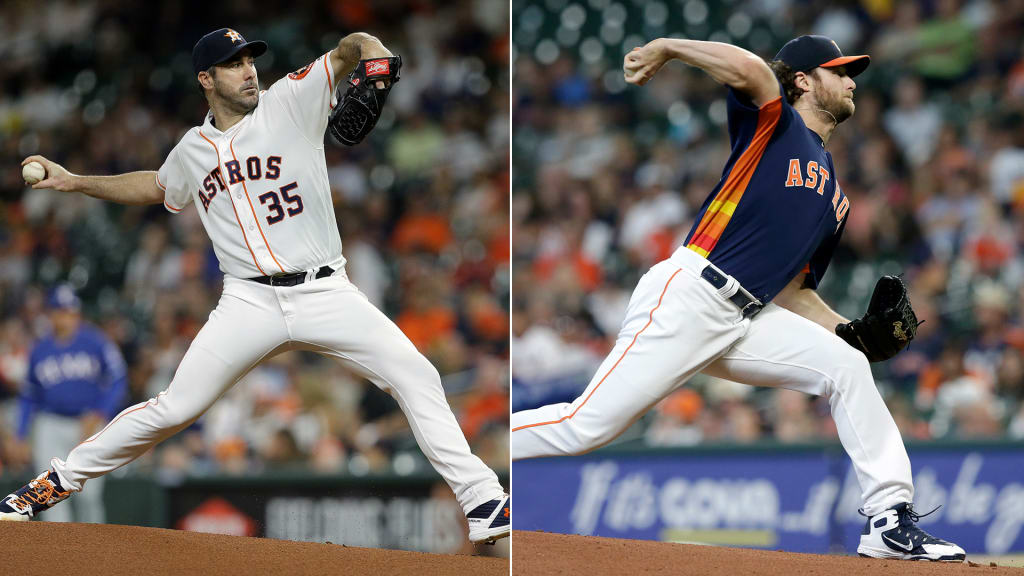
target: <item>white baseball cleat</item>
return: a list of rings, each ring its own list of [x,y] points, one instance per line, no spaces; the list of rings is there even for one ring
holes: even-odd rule
[[[902,503],[869,518],[862,533],[857,551],[860,556],[889,559],[938,561],[945,562],[963,562],[966,556],[965,551],[958,546],[932,536],[918,527],[916,523],[922,515],[915,513],[910,503]]]
[[[0,521],[27,521],[37,514],[49,508],[70,496],[71,492],[63,489],[56,473],[52,471],[46,471],[20,489],[4,498],[0,503]]]
[[[469,527],[469,539],[475,544],[484,543],[493,544],[496,540],[510,536],[510,495],[503,495],[502,497],[483,503],[466,515]]]

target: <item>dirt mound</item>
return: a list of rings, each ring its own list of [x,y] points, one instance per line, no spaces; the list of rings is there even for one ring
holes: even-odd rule
[[[367,575],[404,575],[417,576],[462,574],[508,576],[509,564],[507,559],[435,554],[347,547],[337,545],[227,536],[128,526],[48,523],[44,522],[0,522],[0,541],[3,547],[3,558],[0,573],[24,576],[37,574],[87,576],[143,575],[147,576],[201,574],[205,576],[249,574],[287,575],[304,574],[321,576],[326,574]]]
[[[703,546],[534,532],[512,531],[512,574],[526,576],[585,574],[589,576],[621,576],[625,574],[647,575],[660,574],[713,576],[718,575],[774,575],[831,576],[837,574],[848,576],[868,575],[873,576],[960,575],[986,576],[991,575],[1024,576],[1024,569],[963,563],[947,564],[868,559],[854,556],[839,556],[804,554],[734,548]]]

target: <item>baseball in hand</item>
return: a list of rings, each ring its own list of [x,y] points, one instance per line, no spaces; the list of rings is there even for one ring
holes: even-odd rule
[[[28,185],[33,185],[46,178],[46,169],[38,162],[34,161],[25,165],[22,172],[24,180]]]

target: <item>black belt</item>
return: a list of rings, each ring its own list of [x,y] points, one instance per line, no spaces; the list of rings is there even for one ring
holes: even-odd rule
[[[280,274],[251,278],[247,279],[249,280],[270,286],[285,286],[289,287],[298,285],[304,283],[310,271],[303,271],[294,273],[284,274]],[[316,271],[315,279],[326,277],[333,274],[335,270],[328,266],[323,266]]]
[[[729,298],[740,310],[744,318],[752,318],[765,306],[740,286],[736,293]],[[717,289],[721,289],[727,284],[727,277],[709,264],[701,271],[701,278],[708,282]]]

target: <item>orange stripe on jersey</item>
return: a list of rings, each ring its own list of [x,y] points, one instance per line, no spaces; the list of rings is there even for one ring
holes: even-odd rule
[[[247,190],[244,177],[240,180],[255,221],[262,238],[271,256],[275,263],[280,268],[282,273],[285,272],[283,268],[276,259],[262,230],[262,228],[259,222],[259,218],[256,214]],[[233,149],[233,141],[237,134],[229,142],[229,148],[232,154],[233,159],[237,164],[238,162],[237,158]]]
[[[331,73],[330,66],[328,65],[328,61],[330,58],[331,52],[328,52],[323,58],[325,70],[327,77],[327,89],[329,94],[329,106],[332,110],[334,105],[330,103],[330,100],[333,93],[334,88]]]
[[[726,226],[732,215],[721,212],[717,212],[706,226],[704,230],[701,234],[702,237],[708,237],[713,239],[717,239],[725,229]]]
[[[254,263],[263,275],[267,275],[265,271],[260,266],[247,240],[244,229],[237,214],[237,211],[234,206],[234,202],[231,200],[233,211],[247,247],[252,257]],[[199,133],[202,138],[212,145],[218,157],[218,169],[220,169],[222,165],[219,155],[219,151],[214,143],[203,134],[200,129]],[[230,190],[229,192],[229,202],[230,200]]]
[[[713,250],[747,188],[781,115],[782,105],[781,96],[759,107],[757,125],[754,136],[747,148],[736,161],[720,190],[707,209],[693,235],[687,247],[705,257]]]
[[[178,213],[184,209],[182,208],[177,208],[171,205],[165,200],[164,205],[170,212]],[[166,187],[162,183],[159,178],[159,174],[157,172],[156,177],[156,182],[159,188],[166,193]]]

